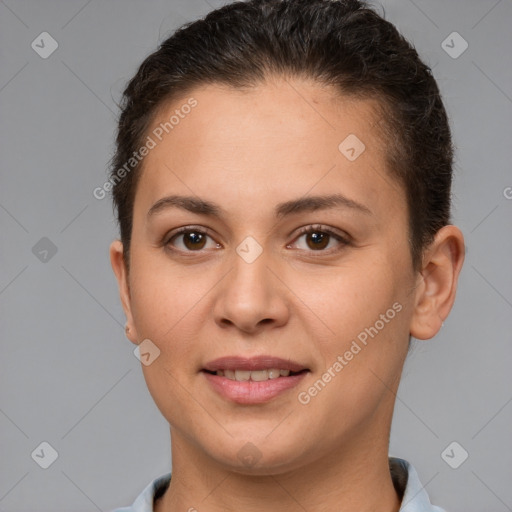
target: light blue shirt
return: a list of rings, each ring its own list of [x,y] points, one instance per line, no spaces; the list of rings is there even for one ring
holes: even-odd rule
[[[395,487],[399,493],[403,495],[401,506],[399,512],[445,512],[445,510],[431,504],[428,496],[420,481],[417,473],[413,466],[405,460],[397,458],[390,458],[391,473]],[[171,478],[171,472],[152,481],[135,500],[132,506],[115,509],[111,512],[154,512],[153,505],[153,501],[164,493],[168,486]]]

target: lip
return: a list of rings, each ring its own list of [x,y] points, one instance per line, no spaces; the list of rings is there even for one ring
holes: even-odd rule
[[[275,379],[270,379],[266,381],[238,381],[229,379],[223,376],[220,376],[202,371],[202,374],[213,389],[215,391],[224,398],[230,401],[240,404],[261,404],[269,401],[275,398],[281,394],[295,387],[309,372],[307,371],[286,377],[281,376]]]
[[[310,370],[297,362],[267,355],[255,356],[257,357],[246,358],[238,356],[229,356],[216,359],[206,364],[201,373],[215,392],[225,399],[240,404],[261,404],[269,401],[295,387],[305,376]],[[219,370],[240,370],[253,371],[269,369],[281,369],[293,372],[302,372],[286,377],[280,377],[263,381],[238,381],[207,372],[215,372]]]
[[[273,369],[274,368],[298,372],[309,369],[305,366],[292,360],[275,357],[268,355],[261,355],[252,357],[231,356],[227,356],[216,359],[205,364],[203,370],[215,372],[219,370],[241,370],[252,371]]]

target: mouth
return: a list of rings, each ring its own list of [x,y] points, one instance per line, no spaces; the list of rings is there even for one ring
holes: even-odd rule
[[[257,404],[266,402],[295,387],[304,376],[312,370],[297,362],[270,356],[261,356],[250,358],[244,358],[237,356],[229,356],[212,361],[206,364],[201,372],[214,390],[224,398],[242,404]]]
[[[233,370],[227,370],[229,369],[213,371],[203,370],[205,372],[211,375],[215,375],[224,377],[230,380],[234,380],[239,382],[250,381],[259,382],[297,375],[310,371],[306,369],[296,372],[285,369],[272,368],[272,369],[255,370],[251,371],[239,369]]]

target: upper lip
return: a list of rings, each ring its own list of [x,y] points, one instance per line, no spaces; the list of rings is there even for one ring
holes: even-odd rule
[[[209,362],[204,366],[204,370],[215,372],[219,370],[240,370],[253,371],[275,369],[289,370],[293,372],[299,372],[303,370],[308,370],[305,366],[297,362],[287,359],[280,358],[268,355],[261,355],[253,357],[229,356],[222,357]]]

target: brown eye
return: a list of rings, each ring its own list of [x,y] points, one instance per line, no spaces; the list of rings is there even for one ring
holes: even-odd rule
[[[191,227],[183,227],[176,233],[170,237],[164,245],[182,252],[198,252],[206,248],[209,238],[211,241],[211,247],[216,247],[218,246],[205,231]]]
[[[314,232],[306,233],[306,238],[308,247],[314,250],[320,249],[324,249],[328,244],[330,236],[329,234],[316,231]],[[311,241],[311,243],[308,242]]]
[[[330,253],[334,251],[342,249],[350,243],[348,239],[335,232],[330,228],[319,225],[320,226],[310,226],[301,230],[297,238],[295,243],[303,237],[305,240],[305,247],[298,247],[302,250],[320,252]],[[332,242],[336,243],[334,247],[328,247]]]
[[[187,232],[183,234],[182,233],[184,245],[189,249],[192,250],[202,249],[204,247],[206,238],[204,234],[197,232],[190,231],[192,232]]]

